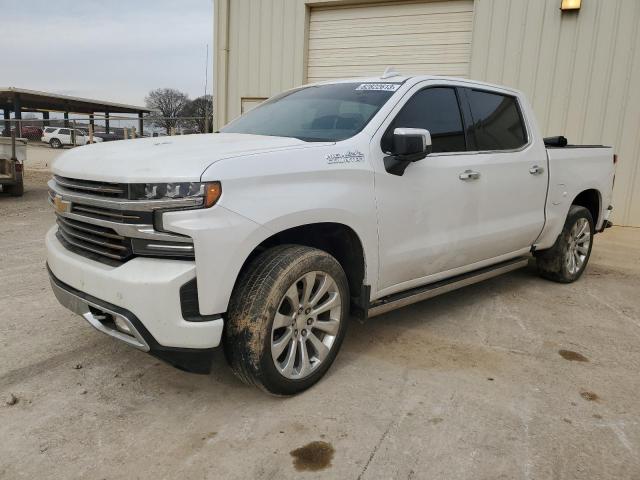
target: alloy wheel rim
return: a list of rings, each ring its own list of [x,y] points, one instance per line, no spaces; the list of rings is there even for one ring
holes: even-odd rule
[[[569,237],[569,247],[568,247],[565,259],[567,269],[571,275],[575,275],[583,266],[588,255],[592,237],[588,220],[584,218],[579,218],[571,229]]]
[[[280,302],[276,312],[271,331],[271,354],[275,365],[280,374],[289,379],[302,379],[308,377],[326,360],[336,340],[342,318],[342,301],[336,281],[327,272],[313,271],[302,276],[289,287]]]

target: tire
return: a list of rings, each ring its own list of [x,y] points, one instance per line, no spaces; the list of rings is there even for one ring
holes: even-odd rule
[[[334,361],[346,332],[349,307],[349,288],[345,273],[335,258],[322,250],[296,245],[283,245],[269,249],[255,258],[239,279],[230,302],[223,343],[226,357],[235,374],[246,384],[257,386],[269,393],[277,395],[292,395],[303,391],[315,384],[326,372]],[[314,310],[324,310],[315,316]],[[309,301],[305,303],[305,294]]]
[[[594,223],[591,213],[584,207],[572,205],[570,209],[562,231],[553,246],[549,249],[536,253],[536,260],[538,272],[543,278],[562,283],[570,283],[576,281],[584,272],[591,254],[595,229]]]
[[[6,187],[6,192],[13,196],[19,197],[23,195],[24,191],[24,182],[22,173],[18,173],[16,176],[16,183],[10,186]]]
[[[52,138],[49,143],[52,149],[53,148],[57,148],[55,149],[62,148],[63,148],[63,146],[60,140],[56,138]]]

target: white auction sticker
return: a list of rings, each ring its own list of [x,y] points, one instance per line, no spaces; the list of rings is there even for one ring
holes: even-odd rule
[[[380,91],[395,91],[400,88],[401,84],[395,83],[364,83],[359,85],[356,89],[357,90]]]

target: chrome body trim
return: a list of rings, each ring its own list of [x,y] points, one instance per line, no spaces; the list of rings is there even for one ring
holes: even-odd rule
[[[117,194],[123,194],[127,193],[125,189],[117,186],[97,185],[92,185],[78,181],[74,181],[54,174],[54,179],[57,184],[63,187],[67,187],[82,190],[86,190],[92,192],[97,192]]]
[[[141,211],[150,212],[159,209],[170,209],[190,207],[200,207],[203,203],[203,198],[185,198],[170,200],[131,200],[105,197],[97,195],[83,194],[69,190],[59,185],[54,178],[48,181],[48,188],[55,193],[62,196],[64,200],[70,201],[76,203],[98,207],[109,208],[115,210]]]
[[[511,271],[525,267],[528,263],[530,257],[521,257],[504,262],[494,266],[481,269],[476,272],[470,272],[459,277],[432,284],[416,289],[415,293],[404,296],[394,299],[397,295],[392,295],[389,301],[382,300],[378,303],[373,303],[368,312],[368,317],[372,317],[440,295],[490,278],[498,276]]]
[[[53,292],[58,300],[64,307],[81,316],[95,328],[103,333],[115,338],[143,351],[147,352],[151,349],[148,344],[129,319],[124,315],[113,311],[89,301],[74,294],[63,288],[51,279],[50,279]],[[94,314],[89,307],[92,307],[113,317],[122,320],[133,334],[129,335],[104,325]]]
[[[184,251],[194,251],[194,245],[173,245],[153,244],[146,244],[146,248],[151,249],[167,250]]]
[[[192,244],[192,239],[188,237],[175,234],[170,234],[158,231],[154,229],[153,225],[149,224],[128,224],[99,219],[92,217],[77,214],[69,212],[55,212],[58,216],[99,226],[113,229],[119,236],[160,241],[169,241],[187,243]],[[50,196],[48,202],[55,208],[53,200]],[[82,203],[83,197],[78,197],[78,201]],[[63,198],[67,200],[66,194]]]

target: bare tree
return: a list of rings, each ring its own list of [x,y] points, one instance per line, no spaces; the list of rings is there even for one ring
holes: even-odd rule
[[[161,116],[154,124],[165,129],[168,135],[171,129],[177,127],[179,122],[176,117],[181,116],[185,107],[189,101],[188,95],[175,89],[169,88],[161,88],[150,91],[145,100],[147,107],[154,111],[156,115]]]
[[[188,121],[190,125],[199,133],[211,133],[213,130],[212,120],[213,102],[213,98],[210,94],[206,96],[202,96],[188,102],[183,111],[183,116],[190,117]]]

